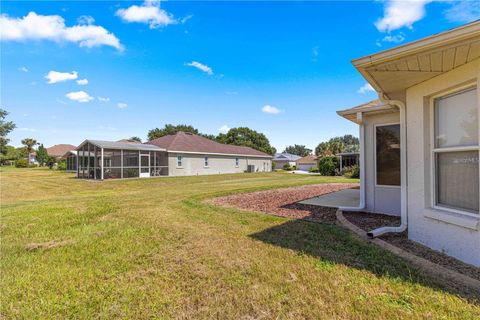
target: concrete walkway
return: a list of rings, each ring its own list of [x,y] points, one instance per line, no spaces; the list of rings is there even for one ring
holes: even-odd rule
[[[356,207],[359,205],[360,193],[360,189],[345,189],[339,191],[308,199],[298,202],[302,204],[323,206],[326,207],[336,207],[334,208],[343,207]]]

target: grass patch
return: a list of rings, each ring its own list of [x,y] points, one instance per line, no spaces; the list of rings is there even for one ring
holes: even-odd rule
[[[352,182],[346,179],[286,174],[245,174],[110,181],[98,183],[74,179],[71,174],[39,169],[4,169],[0,172],[2,209],[1,229],[0,289],[2,293],[1,314],[3,318],[220,318],[224,319],[255,318],[340,318],[344,319],[451,318],[474,319],[480,317],[480,308],[478,304],[430,279],[403,261],[378,248],[358,241],[340,227],[287,219],[263,214],[216,207],[202,202],[206,198],[233,193],[329,182]],[[37,244],[39,248],[28,250],[28,244]]]

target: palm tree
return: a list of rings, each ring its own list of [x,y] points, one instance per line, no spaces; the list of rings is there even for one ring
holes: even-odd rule
[[[26,138],[22,140],[21,143],[25,146],[28,153],[28,161],[30,165],[31,154],[33,151],[33,147],[39,143],[34,139],[32,138]]]

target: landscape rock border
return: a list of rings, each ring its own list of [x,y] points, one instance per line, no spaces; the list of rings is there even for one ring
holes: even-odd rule
[[[437,278],[463,285],[480,296],[480,281],[459,273],[453,270],[444,267],[408,252],[381,239],[377,238],[371,239],[367,236],[366,232],[349,221],[345,218],[341,209],[336,210],[336,217],[340,224],[351,231],[361,239],[372,243],[392,253],[409,262],[413,265],[423,270],[429,274]]]

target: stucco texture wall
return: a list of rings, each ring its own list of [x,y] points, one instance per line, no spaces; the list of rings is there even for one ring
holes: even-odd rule
[[[247,165],[255,165],[257,172],[270,172],[272,168],[271,158],[265,158],[238,156],[240,165],[236,166],[235,156],[213,155],[178,153],[169,153],[169,176],[180,176],[203,175],[214,174],[241,173],[247,171]],[[177,166],[177,156],[182,156],[182,167]],[[204,167],[204,157],[208,155],[208,167]]]
[[[407,132],[408,201],[408,232],[409,238],[420,243],[474,265],[480,266],[480,217],[471,216],[444,210],[434,209],[432,205],[432,172],[431,167],[432,149],[431,137],[432,127],[431,113],[432,97],[453,92],[469,85],[477,85],[477,108],[480,104],[478,93],[480,74],[480,59],[469,63],[410,88],[406,90]]]

